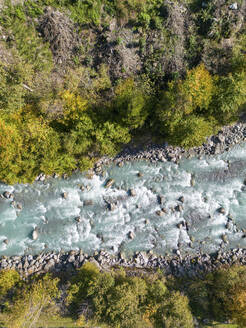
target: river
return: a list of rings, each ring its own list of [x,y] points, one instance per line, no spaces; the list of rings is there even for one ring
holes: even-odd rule
[[[120,251],[130,254],[136,251],[151,250],[158,254],[168,254],[178,251],[191,254],[196,252],[211,253],[217,250],[221,246],[227,249],[238,247],[246,248],[246,240],[244,230],[246,226],[246,187],[243,182],[246,177],[246,142],[233,147],[230,151],[211,157],[183,159],[177,164],[170,162],[151,163],[143,160],[139,161],[126,162],[122,168],[113,164],[104,168],[105,172],[104,177],[95,175],[92,179],[86,177],[86,173],[75,173],[68,179],[53,178],[31,184],[6,185],[0,183],[0,193],[7,191],[13,193],[16,204],[13,204],[11,199],[0,199],[0,255],[36,254],[45,250],[59,251],[63,250],[80,249],[89,254],[101,248],[115,254]],[[105,188],[105,183],[111,178],[116,181],[111,188]],[[35,228],[39,237],[33,241],[32,234]],[[129,194],[130,188],[134,189],[135,197]],[[18,203],[22,204],[22,211],[16,207]],[[62,197],[63,192],[67,193],[67,198]],[[115,204],[109,209],[109,203]],[[80,191],[83,184],[85,191]],[[3,242],[7,239],[8,243]]]

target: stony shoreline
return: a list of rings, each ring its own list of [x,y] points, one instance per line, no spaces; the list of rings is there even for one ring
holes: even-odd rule
[[[218,155],[230,150],[233,146],[242,142],[246,141],[246,123],[241,123],[241,122],[233,125],[225,126],[219,130],[218,134],[208,137],[206,143],[205,143],[198,147],[194,147],[187,150],[181,147],[175,147],[165,144],[161,145],[153,144],[148,145],[146,149],[138,148],[134,148],[130,146],[126,147],[123,151],[114,158],[103,157],[95,164],[94,171],[96,174],[100,173],[102,165],[109,164],[113,162],[119,165],[123,165],[124,161],[144,160],[148,160],[151,162],[165,162],[170,161],[178,164],[182,158],[191,158],[195,156],[199,158],[206,156]]]
[[[14,269],[18,271],[22,277],[26,277],[35,274],[40,274],[48,272],[61,273],[72,273],[88,261],[93,263],[103,271],[109,270],[110,268],[120,266],[130,269],[161,269],[165,275],[173,275],[177,277],[195,277],[214,270],[223,266],[229,266],[233,264],[237,264],[246,265],[246,249],[238,249],[227,251],[219,251],[213,254],[197,254],[194,256],[187,255],[183,257],[179,254],[174,256],[158,256],[150,252],[137,252],[132,257],[126,258],[124,254],[120,253],[116,255],[111,255],[105,251],[96,252],[91,256],[84,254],[81,250],[77,251],[73,251],[56,253],[50,252],[37,255],[11,256],[11,257],[2,256],[0,260],[0,270],[7,269]]]

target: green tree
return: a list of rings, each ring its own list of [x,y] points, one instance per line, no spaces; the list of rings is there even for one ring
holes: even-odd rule
[[[20,282],[20,275],[14,270],[4,270],[0,271],[0,300],[1,300],[6,296],[7,292],[19,282]]]
[[[13,300],[13,304],[9,306],[8,312],[7,323],[9,327],[16,328],[28,328],[33,327],[36,325],[39,318],[42,313],[47,313],[52,306],[52,312],[49,314],[54,313],[54,301],[59,295],[58,287],[57,287],[59,280],[58,278],[53,278],[51,275],[47,274],[41,278],[36,278],[30,283],[23,284],[23,287],[19,289]]]
[[[170,292],[167,296],[163,301],[157,312],[156,317],[156,327],[175,328],[190,328],[194,327],[192,314],[190,310],[188,298],[184,296],[179,292]]]
[[[238,324],[240,328],[241,327],[245,327],[246,323],[246,268],[243,266],[239,266],[237,265],[230,268],[225,269],[221,269],[215,272],[210,278],[210,297],[211,307],[215,320],[222,322],[226,320],[231,320]]]
[[[215,87],[213,99],[210,106],[210,112],[223,124],[230,122],[233,120],[237,119],[239,110],[242,105],[246,104],[246,77],[245,70],[242,70],[233,74],[231,73],[227,76],[221,76],[215,78]]]
[[[117,115],[119,115],[119,121],[123,123],[127,127],[132,130],[137,128],[142,127],[146,120],[148,115],[147,104],[147,97],[140,88],[136,84],[132,78],[129,78],[122,82],[116,87],[115,92],[116,96],[114,105]]]

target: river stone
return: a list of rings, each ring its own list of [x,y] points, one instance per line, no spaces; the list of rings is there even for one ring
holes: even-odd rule
[[[110,203],[109,205],[109,209],[110,211],[114,211],[116,209],[116,205],[114,203]]]
[[[142,172],[138,172],[137,175],[139,177],[143,177],[143,173]]]
[[[183,209],[182,205],[177,205],[175,208],[176,211],[181,212]]]
[[[22,208],[22,204],[18,203],[17,204],[16,206],[18,210],[22,210],[23,206]]]
[[[156,215],[161,216],[165,215],[164,214],[164,212],[160,210],[158,210],[157,212],[156,210]]]
[[[35,228],[32,233],[32,238],[33,240],[37,240],[38,238],[38,232],[36,228]]]
[[[192,177],[190,183],[193,188],[195,185],[195,179],[193,178]]]
[[[93,204],[93,200],[85,200],[84,202],[84,206],[92,206]]]
[[[122,161],[118,163],[118,167],[123,167],[124,166],[124,162]]]
[[[226,243],[228,242],[227,235],[223,234],[221,238],[222,238],[223,242]]]
[[[113,179],[108,179],[108,181],[106,183],[105,188],[110,188],[115,182],[115,180]]]
[[[161,211],[166,214],[168,213],[168,210],[166,208],[162,208]]]
[[[2,243],[5,243],[7,246],[9,242],[8,239],[6,239],[2,241],[4,242]]]
[[[133,233],[131,230],[128,234],[129,239],[134,239],[135,237],[134,233]]]
[[[134,189],[130,189],[129,191],[129,195],[133,197],[137,196],[136,195],[136,191]]]
[[[62,195],[63,198],[66,199],[68,198],[68,193],[67,192],[63,192]]]
[[[11,197],[11,193],[7,191],[6,190],[3,194],[3,196],[7,199],[9,199]]]
[[[82,220],[80,216],[78,217],[76,217],[75,219],[79,224]]]
[[[158,201],[160,205],[163,205],[165,201],[165,197],[161,195],[158,195]]]
[[[184,197],[182,195],[178,200],[183,203],[184,203]]]
[[[225,210],[223,207],[220,207],[218,210],[219,213],[224,214],[225,214],[226,211]]]

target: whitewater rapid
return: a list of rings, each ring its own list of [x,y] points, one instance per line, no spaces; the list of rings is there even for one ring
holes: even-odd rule
[[[128,254],[138,251],[153,251],[158,254],[168,254],[178,251],[191,254],[196,252],[211,253],[222,247],[226,249],[241,247],[246,247],[246,197],[246,187],[244,183],[246,176],[246,144],[242,143],[224,154],[211,157],[183,159],[177,164],[170,162],[152,163],[144,160],[127,162],[121,168],[114,164],[104,167],[104,175],[94,175],[91,180],[85,173],[74,173],[69,179],[53,178],[31,184],[6,185],[0,183],[0,193],[7,191],[13,193],[15,199],[0,198],[0,255],[36,254],[48,250],[54,251],[80,249],[89,254],[102,249],[112,253],[123,251]],[[104,188],[108,179],[114,179],[115,183],[109,188]],[[38,232],[38,238],[33,240],[33,230]],[[130,196],[129,189],[134,189],[136,196]],[[17,209],[17,204],[22,204],[22,209]],[[62,197],[65,191],[67,198]]]

